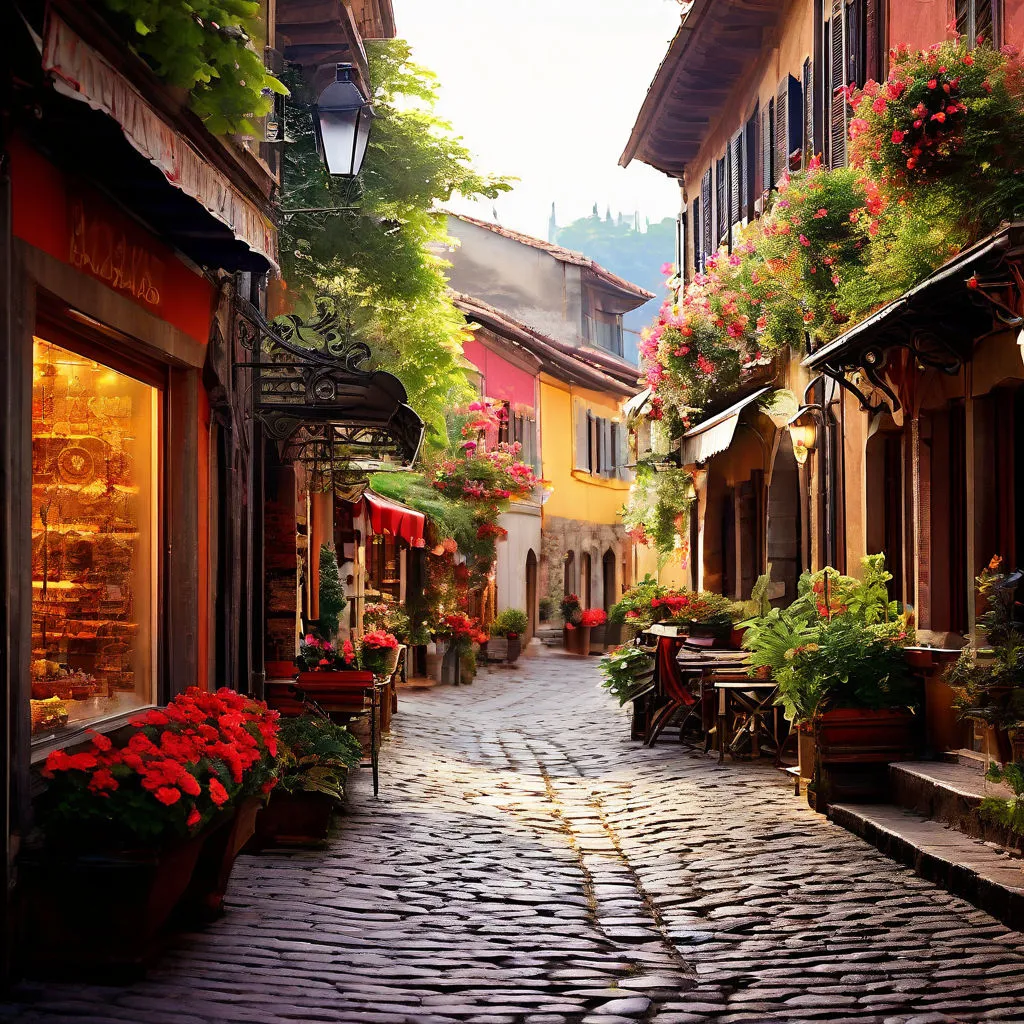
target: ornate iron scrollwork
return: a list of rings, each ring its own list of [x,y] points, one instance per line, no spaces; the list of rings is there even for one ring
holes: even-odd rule
[[[423,435],[423,423],[408,405],[405,389],[394,375],[365,368],[372,352],[365,343],[351,340],[348,323],[343,326],[333,299],[320,296],[316,301],[316,315],[308,321],[292,313],[268,322],[253,305],[241,299],[236,307],[235,328],[240,344],[252,355],[249,361],[235,365],[251,370],[253,414],[262,422],[267,437],[277,442],[283,459],[302,462],[341,477],[388,465],[406,466],[415,461]]]

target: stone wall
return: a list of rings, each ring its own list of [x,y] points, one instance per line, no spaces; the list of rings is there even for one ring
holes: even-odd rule
[[[581,574],[585,554],[589,554],[591,567],[591,586],[589,606],[594,607],[605,607],[603,568],[603,557],[610,548],[615,557],[615,581],[614,592],[608,605],[619,599],[623,584],[623,556],[628,553],[631,543],[621,524],[603,524],[545,515],[543,527],[540,584],[540,594],[551,599],[553,607],[553,621],[560,621],[559,604],[565,594],[563,585],[565,557],[573,552],[572,591],[578,594],[584,606],[588,604],[584,594],[580,594]]]

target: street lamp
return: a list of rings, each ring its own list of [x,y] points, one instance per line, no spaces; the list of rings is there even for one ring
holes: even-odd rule
[[[339,62],[334,69],[334,79],[319,93],[313,120],[315,130],[317,150],[330,174],[346,178],[355,178],[361,170],[366,151],[371,122],[374,116],[371,105],[356,83],[354,65]]]
[[[796,461],[801,465],[806,464],[810,450],[814,450],[816,442],[816,427],[813,420],[806,412],[802,412],[788,425]]]

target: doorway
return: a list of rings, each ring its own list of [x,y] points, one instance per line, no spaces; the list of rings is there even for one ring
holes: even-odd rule
[[[618,598],[616,591],[616,560],[614,552],[609,548],[605,553],[602,560],[603,592],[603,605],[605,612],[609,611]]]
[[[588,552],[581,555],[580,568],[580,590],[579,595],[581,606],[584,609],[592,607],[592,569],[591,556]]]
[[[784,584],[784,593],[778,595],[781,604],[789,605],[797,597],[797,586],[803,563],[801,539],[801,490],[798,465],[791,445],[785,436],[777,448],[768,495],[767,560],[772,567],[772,582]]]
[[[527,553],[526,564],[526,609],[529,620],[527,642],[535,636],[537,631],[538,577],[538,564],[535,552],[531,549]]]

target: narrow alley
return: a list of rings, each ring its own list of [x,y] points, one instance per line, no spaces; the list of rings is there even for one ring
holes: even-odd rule
[[[718,763],[667,740],[650,750],[628,740],[627,723],[598,685],[597,661],[541,653],[512,668],[483,671],[472,686],[405,691],[384,760],[380,803],[373,800],[367,771],[359,774],[328,850],[241,857],[232,882],[227,915],[203,933],[183,937],[145,980],[126,987],[22,983],[0,1018],[20,1022],[168,1024],[322,1022],[529,1024],[656,1022],[660,1024],[817,1020],[915,1024],[1022,1019],[1024,964],[1020,935],[905,870],[793,798],[786,782],[768,765]]]

